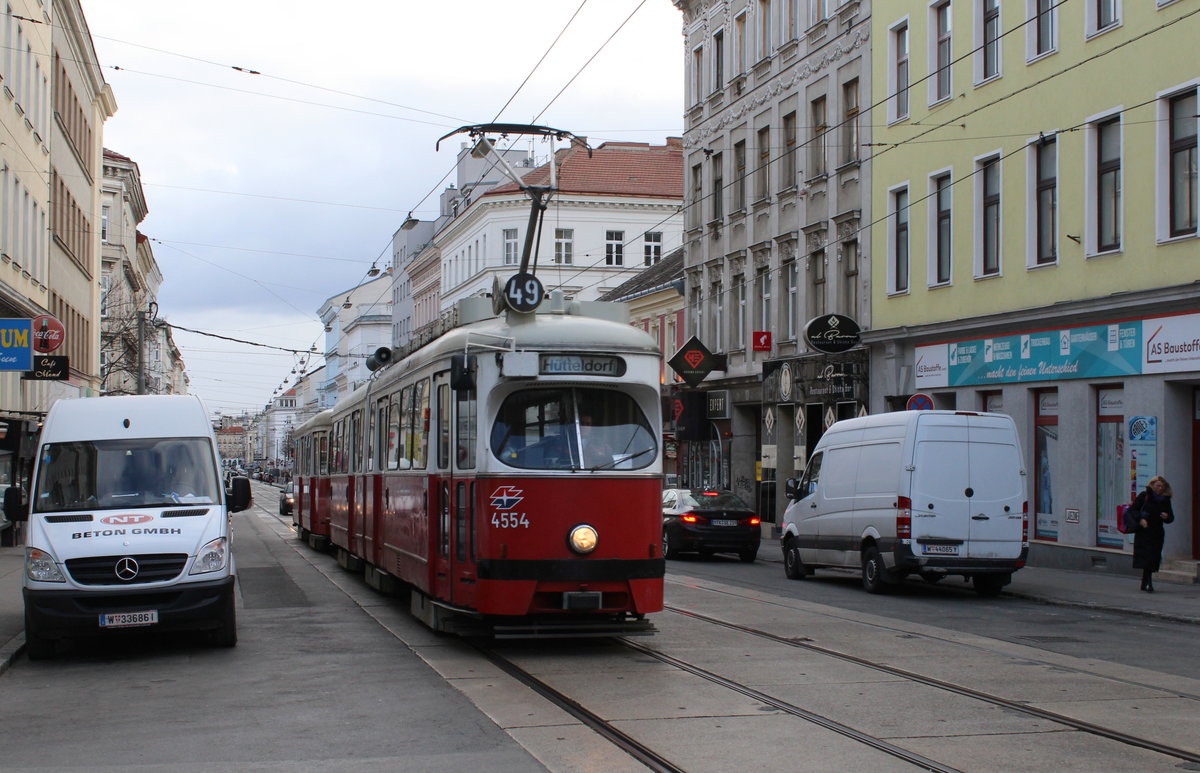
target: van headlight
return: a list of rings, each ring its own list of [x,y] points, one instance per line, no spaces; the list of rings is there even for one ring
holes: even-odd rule
[[[221,537],[211,541],[203,546],[198,552],[189,574],[193,575],[214,572],[224,569],[227,563],[229,549],[227,537]]]
[[[66,579],[52,554],[39,548],[27,547],[25,553],[26,557],[25,562],[26,575],[30,581],[47,582],[56,582],[65,583]]]
[[[598,534],[595,528],[587,524],[583,524],[574,527],[569,534],[569,544],[572,550],[582,555],[585,555],[595,550],[598,542]]]

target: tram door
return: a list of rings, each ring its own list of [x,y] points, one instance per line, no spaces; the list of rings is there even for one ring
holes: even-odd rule
[[[453,529],[451,562],[453,586],[453,602],[460,606],[472,608],[476,605],[476,543],[476,482],[475,475],[479,416],[476,391],[472,389],[448,390],[448,384],[441,383],[446,388],[453,405],[453,423],[448,433],[451,437],[451,463],[453,487]]]
[[[451,463],[449,388],[446,373],[434,374],[433,387],[433,407],[436,444],[432,467],[434,473],[428,477],[428,512],[433,540],[431,562],[431,592],[435,597],[452,601],[451,542],[451,518],[454,486]]]

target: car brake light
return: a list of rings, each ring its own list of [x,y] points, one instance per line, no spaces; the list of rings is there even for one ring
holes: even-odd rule
[[[907,497],[899,496],[897,501],[896,524],[896,536],[900,539],[911,539],[911,500]]]
[[[749,519],[749,525],[758,525],[761,523],[761,519],[757,517],[753,517]]]
[[[696,515],[690,514],[685,514],[680,516],[682,521],[689,523],[696,523],[700,520]]]

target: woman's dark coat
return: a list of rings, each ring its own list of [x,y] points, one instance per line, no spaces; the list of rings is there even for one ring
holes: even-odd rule
[[[1157,496],[1148,488],[1136,497],[1133,507],[1141,510],[1142,517],[1147,523],[1146,527],[1140,526],[1140,521],[1134,533],[1134,547],[1133,568],[1148,569],[1153,572],[1159,571],[1165,534],[1164,525],[1174,520],[1170,496]],[[1165,512],[1169,516],[1165,519],[1159,516]]]

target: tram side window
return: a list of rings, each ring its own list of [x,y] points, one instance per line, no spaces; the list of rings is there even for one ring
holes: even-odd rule
[[[448,468],[450,463],[450,445],[449,386],[443,383],[438,385],[435,398],[437,437],[437,466],[440,470]]]
[[[319,475],[328,475],[330,471],[329,466],[329,436],[327,432],[321,432],[316,437],[318,464],[317,471]]]
[[[424,469],[427,464],[429,433],[430,427],[430,410],[429,379],[423,379],[417,382],[414,397],[414,422],[413,431],[414,443],[412,459],[412,464],[414,468]]]
[[[400,448],[400,436],[399,427],[400,415],[399,392],[394,392],[388,398],[386,431],[387,435],[386,454],[386,469],[393,470],[400,468],[399,454]]]
[[[360,472],[362,468],[361,450],[362,446],[362,410],[356,410],[351,414],[348,441],[349,472]]]
[[[343,419],[335,423],[332,434],[331,441],[331,452],[332,457],[330,471],[331,473],[336,474],[345,472],[344,443],[345,420]]]
[[[456,391],[456,424],[455,429],[457,466],[461,469],[473,469],[476,465],[475,451],[476,447],[477,418],[477,395],[475,389]]]
[[[398,459],[398,469],[409,469],[411,464],[413,444],[412,429],[412,422],[413,410],[412,406],[413,386],[408,384],[400,394],[400,413],[397,428],[399,440]]]

